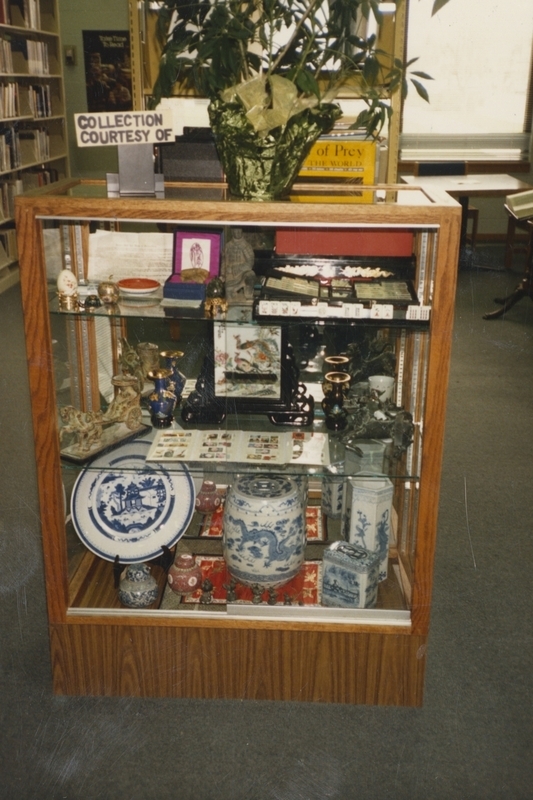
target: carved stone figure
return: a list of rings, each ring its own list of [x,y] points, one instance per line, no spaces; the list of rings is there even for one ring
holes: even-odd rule
[[[102,413],[92,411],[84,412],[77,409],[73,406],[66,406],[59,409],[60,418],[63,424],[59,433],[61,442],[66,434],[74,434],[80,451],[84,452],[89,452],[92,446],[100,442],[103,431]]]
[[[256,277],[253,268],[255,256],[252,246],[242,237],[242,229],[235,227],[232,231],[232,238],[224,247],[222,263],[222,276],[225,282],[226,298],[229,303],[251,303],[253,299],[253,291]]]

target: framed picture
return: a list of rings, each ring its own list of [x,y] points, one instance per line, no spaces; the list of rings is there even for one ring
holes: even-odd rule
[[[214,322],[214,391],[215,401],[224,403],[228,406],[234,405],[236,411],[268,412],[287,407],[290,402],[292,386],[291,376],[287,368],[287,328],[280,326],[264,325],[228,322]]]
[[[87,103],[89,112],[115,111],[133,110],[131,62],[130,33],[126,30],[83,30],[83,39]]]
[[[206,283],[219,274],[222,232],[186,231],[181,230],[174,233],[174,247],[173,274],[186,281],[200,283]]]

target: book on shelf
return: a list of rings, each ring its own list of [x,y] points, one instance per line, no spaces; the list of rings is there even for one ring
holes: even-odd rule
[[[0,11],[0,15],[5,17],[2,21],[17,27],[25,27],[34,30],[39,30],[41,26],[41,17],[39,0],[2,0],[2,8]]]
[[[14,197],[23,192],[23,184],[21,179],[15,177],[11,177],[3,180],[0,184],[0,221],[3,221],[14,218]]]
[[[0,253],[4,255],[5,261],[11,262],[17,260],[18,256],[16,231],[15,228],[7,228],[0,231],[0,245],[2,249]]]
[[[59,173],[56,168],[48,167],[36,169],[26,170],[22,173],[21,178],[23,188],[22,191],[26,191],[44,186],[59,180]]]
[[[516,218],[521,219],[527,219],[533,216],[533,190],[528,190],[523,192],[517,193],[506,197],[506,204]]]
[[[14,125],[5,125],[0,127],[0,171],[7,171],[19,168],[21,165],[18,132]]]
[[[11,43],[9,36],[0,37],[0,73],[14,73]]]
[[[0,269],[7,265],[8,264],[10,260],[7,254],[2,241],[2,237],[0,235]]]
[[[22,37],[12,36],[11,47],[14,73],[34,75],[45,75],[49,74],[49,68],[48,47],[47,43],[39,40],[26,39]]]
[[[20,115],[19,102],[19,88],[16,82],[0,83],[0,118],[3,119],[16,117]]]
[[[30,113],[36,118],[44,118],[52,116],[50,84],[35,84],[27,87],[28,97],[28,108],[30,109]],[[21,99],[21,107],[22,105],[22,97]]]

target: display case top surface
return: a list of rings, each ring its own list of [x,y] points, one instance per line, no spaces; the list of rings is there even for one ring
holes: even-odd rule
[[[51,186],[29,192],[17,202],[31,205],[38,217],[88,217],[99,218],[189,220],[200,224],[204,221],[254,223],[283,225],[296,224],[323,224],[326,220],[339,226],[359,224],[378,225],[387,224],[412,225],[416,227],[438,225],[443,212],[460,214],[460,205],[447,195],[440,193],[434,196],[429,192],[403,185],[367,187],[333,184],[302,184],[293,186],[293,193],[285,200],[270,202],[256,202],[242,201],[230,197],[224,184],[170,184],[165,186],[165,198],[135,197],[108,198],[105,181],[87,181],[67,179]]]

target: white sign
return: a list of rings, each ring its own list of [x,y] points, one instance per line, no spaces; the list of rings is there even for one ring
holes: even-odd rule
[[[175,137],[172,124],[172,112],[168,109],[153,111],[109,112],[74,114],[77,142],[79,147],[120,145],[174,142]]]

